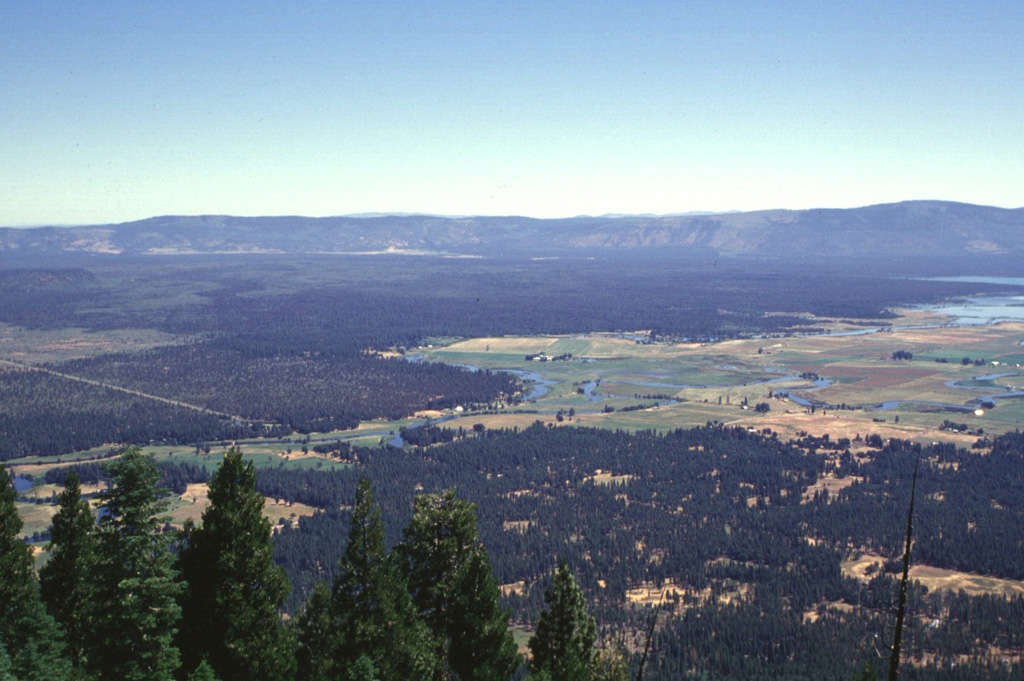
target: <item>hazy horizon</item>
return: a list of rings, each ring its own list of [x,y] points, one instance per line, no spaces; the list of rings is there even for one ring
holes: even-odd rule
[[[619,2],[489,5],[463,1],[439,3],[401,2],[284,5],[266,2],[171,5],[110,1],[76,5],[49,2],[0,4],[0,194],[0,225],[21,227],[118,223],[162,215],[279,215],[336,216],[365,213],[558,217],[856,207],[909,200],[944,200],[1009,208],[1024,206],[1024,136],[1021,129],[1024,14],[1015,2],[856,3],[847,7],[814,3]]]

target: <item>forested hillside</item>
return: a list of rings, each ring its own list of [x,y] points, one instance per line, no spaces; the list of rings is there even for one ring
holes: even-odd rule
[[[749,677],[846,679],[874,655],[871,641],[891,630],[890,608],[915,459],[921,457],[914,563],[1012,579],[1024,578],[1024,536],[1012,529],[1022,527],[1024,435],[1003,435],[981,451],[895,442],[854,456],[841,444],[821,442],[818,449],[792,446],[765,435],[711,425],[664,435],[537,427],[520,433],[493,433],[410,453],[392,450],[366,454],[367,464],[347,474],[263,472],[259,483],[264,492],[333,508],[349,503],[359,474],[380,481],[377,498],[392,543],[409,514],[408,498],[417,491],[452,487],[477,504],[481,532],[500,582],[515,586],[506,590],[515,621],[536,622],[546,581],[557,559],[572,565],[604,629],[628,638],[638,635],[650,611],[628,605],[641,596],[666,591],[668,613],[658,630],[650,678],[679,678],[679,673],[703,670],[720,679]],[[1024,599],[927,590],[919,585],[912,588],[907,657],[924,678],[1003,678],[991,664],[1002,655],[1020,656],[1023,642],[1014,624],[1024,612]],[[301,520],[299,529],[282,531],[276,553],[300,592],[308,592],[315,577],[331,578],[347,513],[331,511]],[[875,578],[859,581],[843,574],[842,563],[855,552],[879,555]],[[816,484],[826,477],[853,483],[832,495]],[[969,643],[977,639],[991,643],[991,649]]]
[[[509,401],[519,389],[511,377],[383,358],[375,351],[408,348],[437,337],[642,330],[652,339],[681,340],[792,333],[813,328],[805,313],[855,319],[893,316],[887,309],[902,303],[936,301],[963,291],[1000,290],[998,286],[918,280],[809,266],[796,273],[784,267],[749,268],[745,262],[669,258],[480,262],[437,258],[337,257],[296,261],[268,257],[227,261],[211,260],[77,261],[78,267],[26,267],[0,270],[0,323],[7,324],[2,356],[16,363],[0,363],[3,408],[0,412],[0,460],[28,454],[63,454],[112,442],[180,444],[351,427],[369,418],[401,418],[418,410]],[[83,337],[55,343],[48,338],[66,336],[73,330]]]
[[[17,577],[19,591],[0,593],[1,658],[21,675],[47,670],[58,680],[70,664],[95,678],[169,678],[208,663],[220,678],[315,679],[332,670],[372,668],[384,678],[444,678],[445,667],[464,679],[506,679],[519,664],[507,624],[543,623],[551,607],[571,610],[589,645],[640,652],[656,605],[658,615],[643,676],[654,679],[703,678],[852,679],[890,640],[897,563],[912,471],[920,460],[912,563],[1019,579],[1024,538],[1010,529],[1022,526],[1024,434],[1010,433],[969,450],[895,442],[856,454],[825,440],[796,446],[763,434],[711,425],[661,435],[536,426],[523,432],[478,432],[452,444],[411,450],[360,451],[361,464],[343,473],[256,471],[232,450],[209,482],[211,505],[198,525],[187,524],[180,536],[160,531],[159,469],[133,451],[108,466],[112,487],[100,497],[108,510],[95,528],[81,499],[77,475],[64,471],[66,487],[52,535],[53,558],[42,574],[44,602],[62,629],[38,608],[23,543],[10,541],[21,522],[5,522],[0,557]],[[929,589],[915,581],[910,590],[903,651],[904,674],[919,679],[1016,679],[1021,672],[1023,597]],[[261,515],[262,494],[322,504],[327,510],[281,531],[270,554],[270,522]],[[879,557],[862,577],[850,576],[843,561],[858,552]],[[146,586],[137,605],[124,609],[122,572]],[[110,642],[139,634],[150,642],[131,655],[115,654]],[[5,481],[0,516],[10,520],[15,492]],[[848,477],[853,483],[830,495],[817,483]],[[142,619],[146,604],[168,602],[160,619]],[[76,593],[74,585],[94,570],[97,589]],[[547,645],[548,625],[540,625],[530,647]],[[295,628],[277,621],[277,607],[290,608]],[[158,558],[143,565],[128,555],[140,549]],[[541,656],[531,666],[539,675],[553,658]],[[93,612],[94,629],[80,626],[84,612]],[[204,471],[177,469],[175,475],[205,477]],[[173,559],[184,581],[168,580]],[[235,590],[257,573],[256,589]],[[596,617],[592,635],[586,632],[587,609]],[[386,620],[408,625],[387,633]],[[259,646],[240,658],[239,644]],[[255,628],[242,639],[241,622]]]
[[[4,491],[7,501],[34,512],[39,549],[45,542],[45,504],[74,472],[100,488],[84,497],[110,508],[122,483],[149,490],[160,480],[177,495],[208,480],[211,509],[225,499],[212,467],[231,440],[273,434],[260,470],[231,477],[253,487],[236,499],[251,511],[268,499],[305,506],[305,513],[258,522],[265,544],[231,549],[265,557],[272,598],[257,607],[264,651],[280,651],[282,667],[255,652],[248,656],[270,678],[316,678],[356,669],[405,678],[410,669],[451,669],[450,648],[469,631],[485,634],[496,657],[477,662],[503,680],[511,675],[507,625],[511,620],[523,645],[549,606],[545,592],[576,604],[581,590],[609,670],[627,658],[635,666],[659,602],[645,678],[852,679],[891,633],[890,609],[914,463],[921,457],[913,562],[921,579],[910,591],[904,668],[913,679],[1018,679],[1023,645],[1014,623],[1022,621],[1022,439],[1019,432],[983,439],[973,448],[888,441],[868,431],[846,438],[807,435],[788,443],[766,429],[730,428],[714,421],[702,428],[620,431],[539,426],[491,430],[474,420],[407,431],[406,447],[367,447],[334,430],[379,417],[394,419],[367,440],[386,441],[415,410],[507,406],[524,396],[514,377],[416,361],[419,347],[467,337],[607,331],[627,343],[676,343],[813,332],[823,314],[854,328],[895,318],[893,307],[982,292],[1017,291],[997,283],[923,281],[866,266],[837,269],[828,261],[800,268],[692,258],[497,260],[333,256],[300,260],[262,257],[25,262],[0,270],[0,459],[44,455],[31,498]],[[113,575],[146,583],[162,612],[145,679],[225,671],[229,654],[167,633],[176,608],[191,622],[205,597],[171,579],[165,568],[179,558],[184,581],[212,579],[245,602],[231,586],[243,571],[204,572],[207,552],[230,544],[237,515],[185,526],[182,534],[167,533],[158,498],[146,494],[148,519],[140,525],[106,513],[83,550],[104,553],[95,582],[111,603],[127,597]],[[18,679],[44,663],[60,679],[62,660],[94,676],[132,678],[114,655],[113,637],[128,637],[146,608],[66,618],[63,638],[34,603],[31,557],[10,512],[4,549],[18,583],[3,591],[6,653]],[[359,561],[346,554],[354,516],[373,551],[385,623],[413,608],[423,620],[400,635],[363,638],[356,658],[339,657],[338,644],[360,589],[349,590]],[[428,544],[420,518],[440,506],[464,529],[465,563],[444,597],[410,536]],[[175,555],[154,563],[150,574],[118,573],[132,559],[117,539],[123,521],[145,531],[137,544],[159,553],[176,541]],[[97,458],[126,444],[163,445],[157,472],[112,462],[65,465],[71,458]],[[70,527],[92,527],[68,486],[50,535],[52,564]],[[487,622],[447,610],[447,597],[483,593]],[[973,579],[970,592],[930,588],[941,569]],[[304,461],[289,461],[299,444],[313,450]]]

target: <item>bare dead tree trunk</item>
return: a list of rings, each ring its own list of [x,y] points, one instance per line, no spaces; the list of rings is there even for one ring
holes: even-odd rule
[[[905,547],[903,558],[903,571],[900,586],[898,601],[898,606],[892,650],[891,651],[888,681],[897,681],[905,606],[907,597],[910,554],[912,538],[912,523],[918,468],[921,456],[918,456],[913,474],[910,504],[907,521]]]
[[[653,613],[650,625],[648,629],[644,648],[639,665],[637,675],[635,681],[642,681],[647,658],[651,645],[655,628],[660,611],[665,599],[667,589],[662,592],[661,597]]]

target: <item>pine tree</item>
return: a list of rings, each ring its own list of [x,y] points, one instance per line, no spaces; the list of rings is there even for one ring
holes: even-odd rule
[[[13,675],[13,664],[1,639],[0,642],[0,681],[17,681]]]
[[[58,497],[59,509],[51,521],[50,559],[39,571],[41,594],[48,611],[63,628],[67,647],[67,655],[76,670],[82,667],[86,634],[90,625],[87,612],[91,590],[91,572],[95,559],[95,521],[88,502],[82,499],[78,475],[72,469],[67,476],[64,490]]]
[[[202,660],[196,668],[188,677],[188,681],[219,681],[213,669],[206,660]]]
[[[333,656],[335,629],[332,617],[331,592],[324,581],[318,579],[297,621],[297,681],[320,681],[333,678],[335,666]]]
[[[384,535],[380,510],[374,503],[370,481],[364,478],[358,484],[346,551],[339,563],[339,572],[333,587],[332,610],[337,630],[337,646],[334,664],[339,668],[352,668],[360,658],[365,657],[372,661],[375,676],[383,681],[404,681],[408,679],[430,679],[434,670],[434,659],[429,632],[413,605],[405,581],[394,562],[385,554]]]
[[[563,564],[556,570],[552,586],[545,592],[544,599],[547,606],[538,619],[535,635],[528,642],[532,656],[529,664],[532,673],[547,672],[553,681],[587,681],[591,679],[595,654],[594,647],[597,638],[595,619],[588,613],[584,595],[567,564]]]
[[[419,495],[415,500],[413,516],[398,548],[415,604],[431,629],[442,676],[450,673],[460,680],[506,681],[520,664],[518,652],[508,627],[509,613],[500,606],[498,585],[493,576],[486,551],[479,540],[474,505],[458,499],[452,489],[440,494]]]
[[[100,497],[104,507],[99,521],[93,582],[95,590],[92,609],[93,625],[88,637],[86,652],[86,667],[95,677],[123,681],[170,681],[179,665],[179,653],[173,642],[180,614],[176,599],[180,589],[173,570],[168,538],[161,530],[166,503],[156,485],[160,475],[153,462],[136,448],[129,448],[107,467],[114,486]]]
[[[372,660],[369,656],[364,654],[359,656],[353,664],[349,666],[346,674],[342,681],[380,681],[374,664]]]
[[[208,484],[210,505],[203,514],[201,527],[187,526],[179,555],[179,566],[187,586],[182,601],[183,618],[179,639],[186,668],[194,667],[206,658],[222,681],[284,681],[295,676],[294,640],[282,624],[278,611],[290,589],[283,570],[274,564],[270,522],[263,514],[264,496],[255,490],[255,473],[252,463],[244,464],[240,450],[231,449]]]
[[[55,681],[68,678],[69,666],[63,655],[63,647],[59,629],[42,604],[34,572],[34,565],[31,549],[18,537],[23,525],[15,504],[16,496],[11,479],[4,467],[0,463],[0,643],[3,647],[3,659],[9,676],[22,681],[48,680]]]

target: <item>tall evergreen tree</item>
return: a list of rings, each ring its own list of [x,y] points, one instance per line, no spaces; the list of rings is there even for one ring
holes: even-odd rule
[[[255,471],[251,462],[246,465],[239,450],[231,449],[209,482],[210,505],[203,514],[201,527],[186,526],[179,556],[179,564],[186,586],[182,601],[182,627],[178,638],[185,668],[193,669],[205,658],[222,681],[286,681],[294,676],[294,641],[283,625],[278,612],[290,588],[282,569],[274,564],[270,521],[263,515],[264,497],[255,489]]]
[[[380,510],[374,503],[370,481],[363,479],[358,483],[346,550],[339,563],[339,572],[334,585],[332,607],[337,630],[335,662],[337,668],[350,669],[364,655],[372,662],[376,677],[383,681],[431,678],[435,666],[430,634],[411,600],[405,580],[395,564],[385,553],[384,536]]]
[[[92,584],[91,573],[95,559],[95,521],[88,502],[82,498],[78,474],[73,470],[67,474],[64,491],[58,496],[59,508],[51,522],[50,558],[39,572],[42,597],[48,611],[63,628],[67,647],[67,655],[75,669],[82,669],[86,634],[90,625],[87,611]]]
[[[318,579],[297,621],[297,666],[296,677],[297,681],[320,681],[333,678],[335,666],[333,657],[335,645],[335,629],[332,617],[331,592],[324,581]]]
[[[160,474],[153,462],[136,448],[129,448],[107,467],[114,486],[100,497],[104,505],[99,520],[93,581],[95,592],[92,611],[93,622],[86,651],[86,667],[95,677],[123,681],[170,681],[179,665],[179,653],[173,642],[180,615],[176,599],[180,589],[173,570],[168,538],[162,531],[166,502],[156,486]]]
[[[535,674],[545,673],[553,681],[587,681],[591,680],[595,653],[594,646],[597,636],[595,619],[588,613],[584,595],[567,564],[563,563],[556,571],[552,585],[544,594],[546,607],[539,617],[535,633],[528,642],[531,651],[530,670]]]
[[[424,617],[434,636],[440,676],[468,681],[506,681],[520,664],[518,652],[508,627],[509,613],[500,606],[498,585],[492,574],[489,559],[478,535],[474,505],[456,498],[453,489],[439,494],[418,495],[414,503],[414,512],[398,550],[415,604]]]
[[[66,679],[70,669],[63,655],[63,645],[57,625],[46,613],[40,597],[31,550],[19,537],[23,524],[15,505],[16,495],[10,476],[0,463],[0,640],[9,675],[22,681]]]
[[[187,681],[219,681],[214,671],[207,661],[203,660],[193,672],[188,677]]]
[[[17,681],[13,675],[13,664],[1,639],[0,642],[0,681]]]
[[[373,662],[369,656],[364,654],[359,656],[353,664],[348,669],[342,681],[381,681]]]

